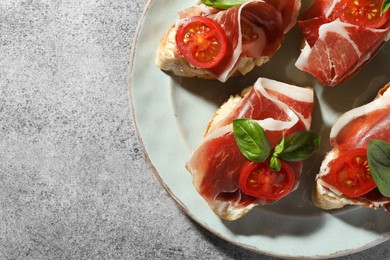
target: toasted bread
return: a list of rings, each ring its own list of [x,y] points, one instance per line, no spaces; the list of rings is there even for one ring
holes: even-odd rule
[[[155,63],[161,70],[172,72],[175,76],[190,77],[196,77],[206,79],[214,79],[215,77],[212,73],[205,69],[196,68],[189,63],[183,55],[181,55],[176,45],[175,37],[176,33],[176,29],[173,24],[168,31],[164,34],[159,43],[157,50]],[[260,66],[270,60],[270,57],[260,57],[256,58],[242,57],[239,62],[238,66],[232,74],[232,76],[245,75],[257,66]]]

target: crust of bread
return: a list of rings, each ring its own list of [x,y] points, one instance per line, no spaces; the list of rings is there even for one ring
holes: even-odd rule
[[[215,76],[211,74],[208,70],[197,68],[191,65],[179,52],[176,46],[175,36],[176,34],[176,30],[173,24],[169,29],[163,36],[160,40],[156,53],[156,58],[155,62],[158,67],[164,71],[168,71],[172,73],[177,76],[188,77],[196,77],[206,79],[215,79]],[[242,75],[244,75],[250,71],[257,66],[260,66],[265,63],[269,61],[270,57],[259,57],[257,58],[242,58],[239,65],[237,67],[236,71],[233,72],[232,77]]]
[[[372,202],[364,200],[365,201],[356,199],[352,200],[344,196],[339,196],[323,187],[317,183],[313,190],[312,195],[312,201],[314,205],[322,209],[327,210],[338,209],[348,205],[359,206],[370,208],[377,209],[384,205],[386,202],[380,203],[382,202]],[[321,188],[327,190],[327,193],[320,192]]]
[[[312,201],[315,206],[326,210],[341,208],[345,206],[345,204],[340,203],[340,201],[325,194],[323,194],[319,193],[317,187],[315,187],[312,194]]]
[[[317,187],[321,184],[317,184],[314,188],[312,194],[312,201],[314,205],[318,207],[326,210],[342,208],[343,207],[348,204],[342,202],[340,198],[335,194],[331,194],[335,196],[329,196],[328,194],[320,192],[320,187]]]

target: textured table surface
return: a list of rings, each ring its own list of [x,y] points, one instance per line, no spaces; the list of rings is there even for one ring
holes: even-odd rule
[[[147,0],[33,0],[1,0],[0,5],[0,252],[0,259],[277,259],[264,255],[260,255],[232,245],[203,229],[186,216],[168,195],[154,176],[141,149],[131,120],[127,81],[129,59],[137,24]],[[338,259],[390,259],[390,241],[373,248]]]

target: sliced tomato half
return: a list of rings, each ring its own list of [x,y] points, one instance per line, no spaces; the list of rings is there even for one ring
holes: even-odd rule
[[[250,162],[242,171],[240,175],[239,182],[239,186],[243,192],[251,196],[255,197],[268,199],[275,200],[280,198],[288,194],[291,190],[293,186],[295,177],[294,173],[291,167],[285,162],[281,161],[281,170],[278,172],[271,169],[268,161],[262,163]]]
[[[180,52],[188,61],[192,65],[196,67],[205,69],[215,67],[223,58],[227,52],[228,48],[228,41],[224,30],[219,23],[212,19],[202,16],[195,16],[187,19],[181,24],[179,26],[176,33],[176,43]]]
[[[383,0],[340,0],[336,5],[332,13],[332,19],[340,18],[341,21],[364,27],[375,28],[379,28],[387,22],[389,16],[389,12],[382,13],[381,10]]]
[[[367,160],[366,149],[362,148],[358,148],[349,151],[331,162],[331,168],[330,172],[324,179],[325,182],[327,182],[336,188],[345,195],[351,198],[358,197],[363,195],[374,189],[376,185],[371,175]]]

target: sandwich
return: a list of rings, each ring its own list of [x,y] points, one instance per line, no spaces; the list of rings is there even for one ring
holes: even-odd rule
[[[223,83],[232,76],[244,75],[256,67],[268,62],[273,54],[278,50],[284,40],[284,36],[295,24],[301,4],[300,0],[235,0],[231,1],[225,0],[215,1],[203,0],[200,4],[188,8],[180,12],[177,20],[162,37],[157,48],[156,63],[159,68],[165,71],[169,71],[174,75],[186,77],[196,77],[208,79],[217,79]]]
[[[359,71],[366,63],[370,61],[383,45],[390,37],[390,22],[388,9],[390,6],[390,1],[384,0],[372,0],[368,1],[356,0],[314,0],[311,6],[299,17],[298,26],[301,28],[304,40],[304,46],[295,64],[297,68],[312,75],[322,84],[326,86],[335,86],[343,83]]]
[[[315,205],[325,210],[341,208],[347,205],[363,206],[376,209],[382,206],[388,211],[390,210],[390,136],[389,128],[390,126],[390,83],[383,87],[379,92],[375,100],[365,105],[353,109],[343,114],[333,126],[330,133],[330,142],[332,146],[332,150],[327,153],[321,165],[320,170],[316,177],[316,182],[312,197]]]
[[[217,216],[225,220],[235,220],[241,218],[257,205],[271,204],[285,197],[298,187],[303,161],[311,156],[318,148],[320,141],[320,136],[309,130],[311,125],[314,94],[313,89],[300,87],[260,77],[253,86],[243,90],[241,94],[229,98],[217,111],[207,127],[203,139],[192,153],[186,165],[187,170],[192,174],[194,186]]]

